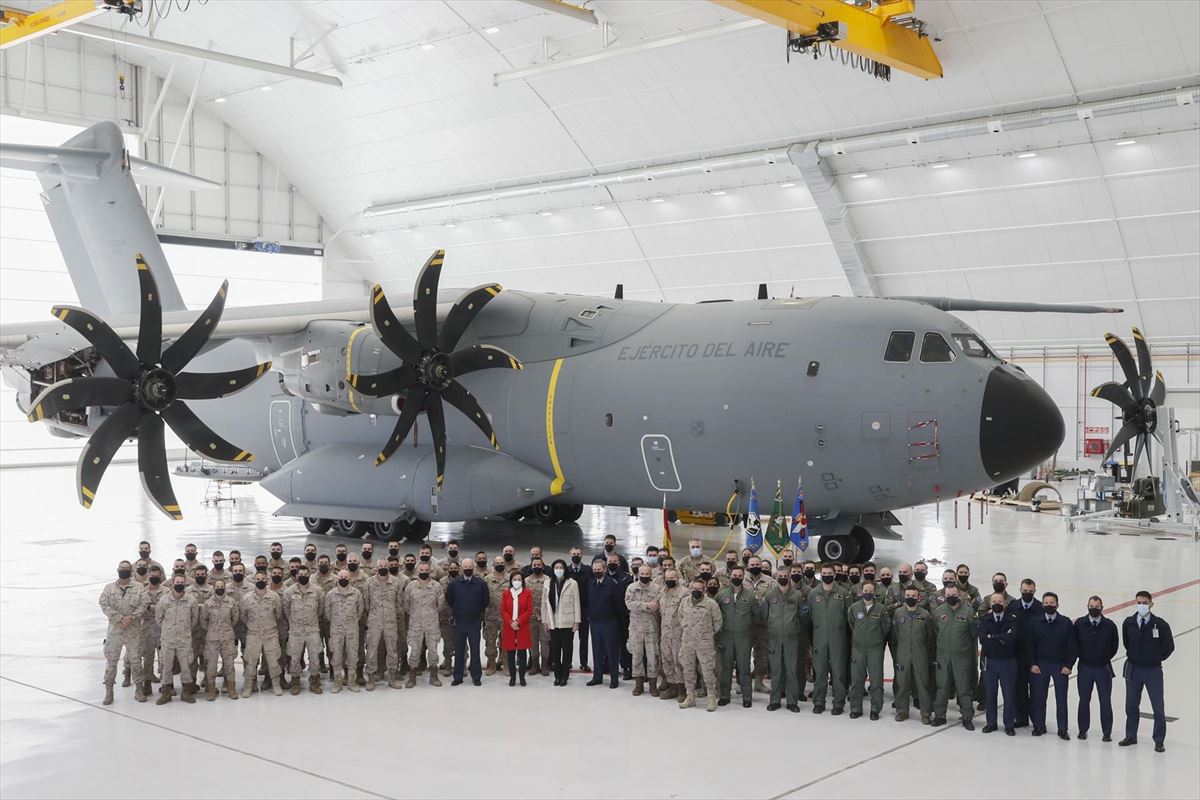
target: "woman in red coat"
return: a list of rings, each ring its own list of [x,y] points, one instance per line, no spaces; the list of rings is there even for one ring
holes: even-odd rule
[[[528,651],[532,645],[530,624],[532,616],[532,593],[523,586],[523,578],[519,571],[514,570],[509,578],[510,588],[502,594],[500,605],[501,645],[506,654],[510,686],[515,686],[519,674],[520,685],[525,686]]]

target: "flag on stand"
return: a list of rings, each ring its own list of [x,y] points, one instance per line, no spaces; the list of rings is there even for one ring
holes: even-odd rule
[[[744,524],[745,540],[745,547],[756,553],[763,547],[763,539],[755,485],[752,478],[747,518]]]
[[[670,524],[666,502],[666,496],[664,492],[662,513],[663,515],[663,529],[662,546],[661,551],[665,552],[666,556],[672,556],[672,545]],[[660,552],[660,563],[662,557]]]
[[[765,537],[766,544],[776,556],[789,545],[789,534],[788,517],[784,514],[782,495],[781,482],[778,480],[771,515]]]
[[[790,535],[791,542],[802,552],[806,551],[808,544],[808,533],[802,486],[799,481],[794,502]]]

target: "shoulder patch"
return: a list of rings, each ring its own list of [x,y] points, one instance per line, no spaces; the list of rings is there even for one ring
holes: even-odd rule
[[[815,603],[819,603],[823,602],[823,595],[818,593],[814,599]]]
[[[865,618],[864,617],[864,612],[860,611],[856,613],[856,618],[860,620]]]
[[[943,614],[940,616],[940,620],[944,622],[948,620],[948,618],[949,618],[947,614]]]

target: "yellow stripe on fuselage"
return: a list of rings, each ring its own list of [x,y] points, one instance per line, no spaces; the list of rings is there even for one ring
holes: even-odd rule
[[[550,377],[546,405],[546,433],[548,449],[555,477],[550,486],[552,496],[562,493],[565,482],[556,447],[554,431],[554,405],[558,379],[564,359],[560,358],[555,361]]]
[[[348,339],[346,350],[346,380],[348,384],[353,385],[354,383],[352,372],[352,352],[355,339],[367,329],[365,325],[354,330],[351,334]],[[352,407],[356,412],[360,411],[355,398],[355,393],[352,387],[348,392],[348,399]]]

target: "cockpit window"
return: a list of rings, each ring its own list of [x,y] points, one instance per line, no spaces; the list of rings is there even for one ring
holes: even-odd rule
[[[970,357],[983,358],[990,358],[994,360],[999,360],[979,337],[972,334],[952,334],[952,337],[964,354]]]
[[[924,334],[920,358],[921,362],[934,363],[949,362],[954,359],[949,345],[940,333],[928,332]]]
[[[885,362],[908,362],[911,358],[915,342],[915,333],[902,331],[891,332],[884,357]]]

